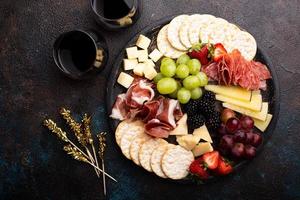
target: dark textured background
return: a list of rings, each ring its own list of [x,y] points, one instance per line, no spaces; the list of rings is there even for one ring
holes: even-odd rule
[[[57,111],[60,106],[66,106],[72,109],[77,118],[83,111],[93,114],[93,132],[108,129],[105,107],[105,91],[107,78],[115,57],[132,35],[154,21],[168,15],[186,12],[209,13],[225,18],[245,28],[254,35],[260,47],[269,55],[278,74],[281,87],[281,110],[277,127],[263,151],[250,163],[240,171],[215,183],[201,186],[179,185],[158,178],[137,167],[122,156],[113,139],[109,139],[106,161],[108,172],[118,179],[119,183],[108,182],[108,199],[286,199],[300,199],[300,92],[299,85],[300,73],[299,63],[300,47],[300,22],[299,18],[300,8],[300,0],[259,0],[229,1],[225,0],[215,1],[191,0],[143,0],[143,11],[140,20],[132,27],[120,32],[104,32],[109,46],[110,59],[107,68],[101,73],[87,81],[73,81],[63,76],[56,68],[51,56],[52,45],[56,37],[62,32],[78,28],[98,27],[93,21],[88,0],[20,0],[16,1],[0,0],[0,195],[0,199],[20,200],[25,199],[74,200],[103,199],[101,181],[96,178],[92,169],[83,164],[73,160],[61,150],[62,144],[40,124],[47,115],[64,127]]]

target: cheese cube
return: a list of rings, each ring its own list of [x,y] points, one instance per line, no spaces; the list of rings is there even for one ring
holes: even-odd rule
[[[126,88],[128,88],[131,84],[133,82],[134,78],[128,74],[123,72],[121,72],[117,80],[117,82]]]
[[[149,55],[150,58],[155,62],[157,62],[163,55],[158,49],[154,49]]]
[[[143,63],[139,63],[134,67],[133,71],[135,75],[142,76],[144,75],[144,70],[146,65]]]
[[[212,143],[213,143],[213,142],[208,131],[206,126],[205,125],[201,126],[201,127],[194,130],[193,134],[194,136],[199,138],[199,140],[201,139],[207,142]]]
[[[144,61],[148,60],[148,51],[146,50],[138,50],[138,61],[141,62],[146,62]]]
[[[154,67],[155,67],[155,63],[150,59],[148,59],[145,61],[144,62],[147,66]]]
[[[145,65],[144,72],[145,77],[150,80],[152,80],[157,74],[156,69],[155,71],[154,67],[150,67]]]
[[[176,140],[180,146],[181,146],[187,150],[192,150],[196,145],[199,141],[198,138],[191,134],[187,134],[189,135],[179,136],[178,137],[177,135]]]
[[[141,34],[140,36],[139,34],[139,37],[136,43],[136,47],[137,46],[143,49],[147,49],[151,42],[151,40],[147,37]]]
[[[192,149],[192,151],[195,157],[201,156],[202,155],[208,152],[212,152],[213,150],[213,149],[212,145],[208,142],[202,142],[198,144]]]
[[[187,114],[184,114],[181,119],[177,122],[177,127],[175,129],[171,131],[169,135],[186,135],[188,134],[187,119]]]
[[[137,59],[123,59],[124,66],[124,70],[130,70],[134,69],[134,68],[138,63]]]
[[[126,48],[126,51],[128,59],[131,59],[138,58],[138,50],[136,46],[128,48]]]
[[[254,124],[255,126],[256,127],[263,132],[266,130],[270,122],[271,122],[272,116],[271,114],[268,114],[266,120],[264,121],[259,120],[255,119],[252,120],[254,120]]]

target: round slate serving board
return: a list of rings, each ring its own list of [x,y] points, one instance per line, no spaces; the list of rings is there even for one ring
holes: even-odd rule
[[[131,38],[123,48],[115,60],[114,64],[112,67],[107,87],[106,103],[108,114],[109,115],[118,94],[124,93],[127,91],[124,87],[117,83],[117,79],[121,71],[123,71],[123,60],[126,55],[125,49],[128,47],[134,46],[137,39],[140,34],[143,34],[151,39],[151,43],[149,48],[152,50],[156,47],[156,37],[159,31],[163,26],[171,21],[175,16],[168,16],[146,27]],[[267,80],[267,91],[262,91],[263,101],[269,101],[269,113],[273,115],[272,121],[270,123],[267,129],[263,134],[263,143],[257,150],[257,154],[261,151],[268,140],[272,134],[277,122],[280,106],[280,93],[279,84],[276,72],[272,65],[272,64],[267,55],[262,52],[258,44],[257,52],[255,58],[255,60],[259,61],[267,65],[272,75],[272,79]],[[109,118],[109,124],[113,137],[117,126],[120,121]],[[249,161],[241,161],[234,167],[235,171],[239,169],[244,166]],[[192,183],[188,180],[180,180],[176,182],[185,183]],[[115,148],[118,148],[117,143]],[[145,169],[145,173],[148,173]],[[215,182],[216,178],[213,179]]]

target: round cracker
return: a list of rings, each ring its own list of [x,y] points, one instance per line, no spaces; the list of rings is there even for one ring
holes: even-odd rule
[[[181,42],[179,36],[179,30],[181,25],[188,17],[188,15],[180,15],[172,19],[167,29],[167,37],[172,46],[177,49],[183,51],[187,50],[187,49]]]
[[[122,152],[126,157],[126,158],[131,159],[130,152],[130,147],[131,143],[135,137],[142,137],[143,135],[147,135],[143,132],[145,131],[133,130],[129,130],[124,134],[123,135],[121,139],[120,147]]]
[[[150,162],[151,156],[154,150],[159,146],[163,144],[167,144],[168,143],[164,140],[159,138],[153,138],[143,143],[139,151],[139,159],[141,166],[145,169],[150,172],[152,172],[152,170]]]
[[[167,33],[168,25],[165,25],[159,32],[157,38],[157,46],[160,52],[165,56],[175,59],[179,57],[181,55],[185,53],[184,51],[180,51],[172,47],[172,46],[169,42],[167,38]]]
[[[233,36],[234,38],[228,44],[230,49],[228,50],[231,51],[234,49],[238,49],[245,58],[245,59],[250,60],[251,60],[255,57],[257,49],[257,44],[255,38],[249,33],[245,31],[239,31]]]
[[[144,132],[144,124],[143,122],[139,120],[135,121],[123,120],[125,121],[120,122],[116,130],[115,134],[115,138],[118,145],[120,146],[122,136],[127,132],[130,131],[136,132],[134,131]]]
[[[189,35],[188,33],[189,27],[191,23],[190,17],[192,17],[190,16],[188,17],[187,17],[185,21],[183,21],[179,29],[179,37],[182,44],[187,48],[193,47],[192,46],[192,45],[189,39]]]
[[[190,15],[190,21],[191,21],[188,32],[189,38],[191,44],[199,43],[199,39],[200,31],[201,29],[205,29],[208,24],[213,20],[215,19],[215,17],[211,15],[207,14],[199,15],[200,14]]]
[[[165,152],[165,153],[162,158],[162,169],[166,176],[172,179],[176,180],[184,178],[188,175],[189,171],[189,167],[192,162],[193,162],[194,158],[193,153],[189,151],[178,145],[175,146],[170,148]]]
[[[231,32],[230,23],[229,23],[224,19],[220,18],[216,18],[212,20],[211,21],[205,28],[200,28],[200,30],[199,34],[200,38],[203,43],[212,43],[214,44],[219,43],[224,43],[224,42],[226,39],[227,35],[231,35]]]
[[[153,151],[150,161],[151,167],[154,173],[160,177],[164,178],[168,178],[167,177],[164,173],[161,166],[161,161],[163,156],[167,149],[172,147],[176,145],[170,144],[163,144],[161,145]]]
[[[132,161],[136,164],[140,166],[139,155],[139,151],[143,143],[151,139],[153,137],[151,137],[146,134],[139,136],[134,138],[132,142],[131,141],[130,150],[130,156]]]

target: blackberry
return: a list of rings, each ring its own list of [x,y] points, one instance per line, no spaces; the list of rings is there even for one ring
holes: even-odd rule
[[[205,122],[205,117],[202,115],[198,113],[193,115],[188,115],[188,121],[187,119],[188,128],[191,130],[193,130],[202,126]]]
[[[213,112],[210,114],[206,116],[206,125],[209,129],[214,130],[216,130],[221,124],[220,116],[220,112],[214,111],[216,112]]]
[[[184,111],[185,112],[189,115],[191,116],[199,112],[199,100],[191,100],[186,104],[185,104],[183,109]]]
[[[207,101],[213,104],[215,103],[215,94],[213,92],[209,91],[205,91],[205,92],[202,97],[202,99]]]
[[[211,114],[215,111],[215,107],[213,102],[212,104],[210,101],[203,99],[201,99],[198,103],[198,111],[200,111],[203,115],[207,116]]]

